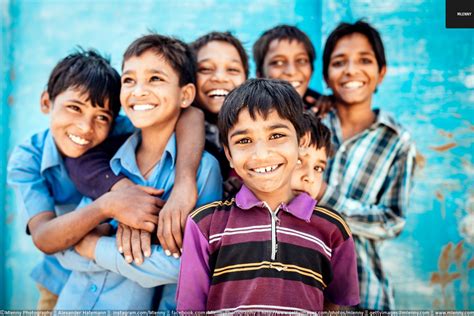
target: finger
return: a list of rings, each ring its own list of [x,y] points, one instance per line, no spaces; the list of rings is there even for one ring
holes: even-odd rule
[[[306,96],[305,98],[306,102],[310,104],[314,104],[316,101],[316,99],[310,96]]]
[[[131,248],[134,261],[137,265],[141,265],[143,261],[143,256],[141,250],[141,245],[140,230],[134,229],[133,229],[131,233]]]
[[[129,227],[125,226],[123,226],[122,240],[123,254],[125,259],[127,263],[131,263],[133,261],[131,249],[131,231]]]
[[[177,216],[172,219],[172,233],[176,246],[176,253],[181,256],[182,242],[182,237],[183,231],[181,227],[181,217],[185,217],[185,215],[180,212],[175,212],[175,216]]]
[[[184,229],[185,229],[188,216],[181,216],[181,228],[184,234]],[[179,247],[182,248],[182,245]]]
[[[162,200],[164,199],[158,198],[156,196],[155,200],[155,204],[158,208],[162,209],[166,202],[167,201]]]
[[[145,257],[150,257],[151,253],[151,233],[141,230],[140,233],[141,246],[143,253]]]
[[[154,195],[161,195],[165,192],[164,191],[163,189],[157,189],[153,187],[144,186],[138,185],[137,187],[143,191],[149,194]]]
[[[158,216],[154,216],[151,218],[147,218],[147,220],[146,221],[141,223],[137,228],[152,233],[155,231],[156,227],[155,223],[158,221]]]
[[[163,224],[161,216],[160,215],[157,230],[157,236],[160,243],[166,255],[170,257],[171,253],[167,247],[163,234]]]
[[[123,253],[122,240],[122,234],[123,230],[121,224],[119,224],[117,229],[116,238],[116,244],[117,248],[120,253]]]
[[[167,248],[175,258],[179,258],[179,252],[174,239],[173,232],[173,226],[171,212],[167,212],[164,217],[163,220],[163,235]]]

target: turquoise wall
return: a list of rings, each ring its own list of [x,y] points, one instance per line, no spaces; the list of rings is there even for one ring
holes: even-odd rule
[[[418,149],[418,168],[405,230],[399,238],[384,245],[383,255],[396,289],[396,301],[400,309],[474,309],[474,271],[468,265],[474,266],[473,132],[474,77],[473,30],[444,29],[444,0],[385,1],[349,0],[339,1],[255,0],[235,1],[225,0],[179,1],[77,1],[16,1],[2,0],[0,21],[2,42],[0,66],[2,74],[0,112],[0,204],[5,206],[0,213],[0,299],[0,309],[33,309],[38,296],[28,273],[41,256],[25,233],[21,216],[17,209],[12,189],[5,185],[6,160],[13,147],[30,135],[47,127],[49,121],[39,110],[39,96],[55,63],[77,46],[94,47],[111,56],[113,65],[119,69],[122,52],[132,40],[150,30],[177,36],[189,41],[211,30],[231,30],[243,41],[249,54],[253,43],[261,32],[279,23],[296,24],[306,32],[314,42],[318,55],[312,87],[321,90],[325,86],[321,80],[321,51],[325,38],[340,21],[353,21],[364,16],[379,29],[385,42],[389,67],[388,74],[375,99],[375,104],[393,113],[413,135]]]

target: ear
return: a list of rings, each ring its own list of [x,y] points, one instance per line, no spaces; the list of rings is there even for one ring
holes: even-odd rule
[[[232,157],[229,150],[227,146],[224,145],[223,147],[224,149],[225,155],[229,162],[231,168],[234,168],[233,163]]]
[[[180,107],[182,108],[186,108],[190,106],[194,100],[196,93],[196,88],[194,84],[188,83],[190,84],[187,84],[181,88],[181,94]]]
[[[386,73],[387,68],[385,67],[387,66],[383,66],[380,71],[379,74],[379,76],[377,84],[381,84],[381,83],[383,80]]]
[[[310,132],[306,132],[300,139],[299,143],[299,147],[308,147],[310,143],[311,137]]]
[[[42,113],[47,114],[49,113],[52,107],[52,103],[50,99],[49,94],[47,91],[43,91],[42,95],[41,93],[40,104]]]

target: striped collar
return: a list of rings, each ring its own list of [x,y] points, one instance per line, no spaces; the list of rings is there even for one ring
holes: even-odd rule
[[[313,199],[306,193],[303,193],[298,195],[294,198],[287,204],[282,202],[279,207],[281,209],[304,221],[309,222],[311,218],[314,208],[316,205],[316,201]],[[244,184],[239,191],[236,196],[236,205],[240,208],[244,210],[249,210],[255,207],[266,207],[265,202],[258,199],[248,187]]]

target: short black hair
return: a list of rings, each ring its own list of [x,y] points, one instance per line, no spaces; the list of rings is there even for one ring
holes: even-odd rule
[[[219,41],[231,44],[237,51],[240,57],[245,73],[245,78],[247,79],[249,75],[249,71],[248,56],[240,40],[233,35],[229,32],[219,32],[215,31],[206,34],[200,37],[190,44],[192,49],[193,49],[196,56],[201,48],[211,42],[215,41]]]
[[[310,62],[311,68],[314,69],[313,63],[316,58],[316,51],[310,39],[305,33],[295,26],[292,26],[283,24],[274,27],[264,32],[253,45],[253,56],[256,66],[257,75],[263,75],[263,67],[265,56],[267,55],[270,45],[273,40],[288,40],[291,42],[295,40],[303,44],[307,52]]]
[[[105,102],[108,101],[110,109],[115,117],[120,111],[120,95],[121,81],[119,73],[112,67],[108,58],[104,57],[97,51],[93,49],[85,50],[79,47],[75,51],[58,62],[52,71],[49,77],[46,89],[49,95],[50,100],[53,101],[60,94],[70,88],[77,88],[87,95],[93,107],[98,106],[105,109]]]
[[[317,149],[324,149],[328,157],[332,156],[332,152],[331,133],[329,128],[322,123],[320,118],[310,111],[306,111],[303,115],[303,122],[304,134],[309,133],[310,139],[309,145],[313,146]]]
[[[289,120],[296,130],[298,139],[303,135],[303,106],[302,99],[292,85],[285,81],[272,79],[249,79],[240,86],[230,92],[226,98],[220,111],[218,117],[218,125],[221,141],[224,146],[228,148],[228,132],[236,123],[240,113],[243,109],[247,109],[252,119],[255,119],[258,114],[266,118],[271,111],[275,110],[281,118]]]
[[[196,58],[191,48],[184,42],[176,38],[153,33],[140,37],[131,43],[126,50],[123,56],[122,69],[126,61],[131,58],[140,56],[147,51],[151,51],[159,56],[163,57],[168,64],[175,70],[179,78],[179,84],[181,87],[189,83],[196,84]]]
[[[331,33],[327,39],[326,42],[323,54],[323,75],[326,80],[328,79],[328,71],[331,55],[340,39],[346,36],[356,33],[360,33],[366,37],[371,45],[375,55],[379,69],[379,71],[386,65],[386,61],[384,47],[381,37],[378,31],[368,23],[360,20],[352,24],[350,23],[340,23]]]

